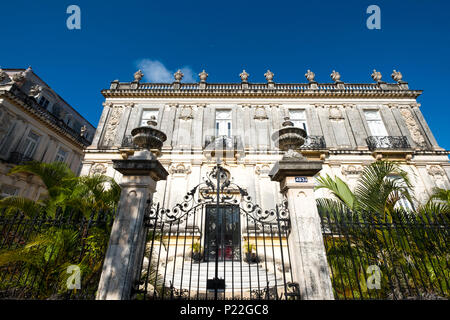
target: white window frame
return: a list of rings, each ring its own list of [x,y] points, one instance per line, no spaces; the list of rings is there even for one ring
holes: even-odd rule
[[[61,147],[60,147],[57,152],[55,158],[55,162],[65,162],[67,158],[69,152],[63,148]],[[63,156],[60,154],[61,150],[64,154]]]
[[[159,109],[151,108],[146,108],[144,109],[143,109],[140,120],[140,125],[138,126],[148,126],[147,122],[150,120],[152,116],[155,116],[155,119],[157,122],[159,114]]]
[[[289,108],[288,111],[289,117],[291,122],[293,122],[294,126],[303,129],[308,135],[308,126],[307,122],[306,109],[302,108]]]
[[[215,116],[215,132],[216,136],[224,136],[231,137],[232,135],[232,128],[233,130],[232,121],[232,109],[216,109]]]
[[[388,133],[380,112],[378,109],[364,109],[363,111],[370,133],[371,136],[388,136]]]
[[[28,133],[26,138],[25,138],[23,150],[23,155],[29,158],[33,158],[36,151],[39,145],[40,139],[42,137],[31,130]],[[30,135],[33,135],[37,137],[36,139]]]

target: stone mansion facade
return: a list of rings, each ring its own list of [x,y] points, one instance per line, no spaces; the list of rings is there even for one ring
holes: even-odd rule
[[[137,71],[132,82],[113,81],[108,89],[102,91],[105,100],[101,117],[92,143],[85,151],[81,175],[97,173],[107,174],[120,183],[122,175],[112,167],[112,159],[125,159],[135,152],[131,139],[131,130],[144,125],[154,117],[157,122],[157,128],[167,135],[159,160],[169,173],[167,180],[158,182],[154,200],[168,209],[181,201],[185,193],[200,182],[216,163],[216,153],[222,149],[227,151],[222,160],[223,166],[229,173],[235,183],[245,188],[249,194],[263,209],[269,209],[281,201],[280,184],[271,181],[268,174],[275,162],[281,159],[283,153],[276,148],[271,137],[287,117],[296,125],[306,130],[308,136],[305,144],[300,150],[307,159],[324,161],[321,173],[340,177],[353,187],[364,166],[378,159],[400,160],[403,168],[410,173],[417,202],[425,201],[434,187],[450,188],[450,166],[447,152],[439,146],[420,110],[421,105],[416,101],[423,91],[410,89],[400,73],[394,70],[392,84],[381,81],[381,73],[374,71],[372,75],[373,83],[358,84],[341,82],[339,72],[332,71],[330,83],[317,83],[313,72],[308,70],[305,83],[276,83],[272,72],[268,71],[265,75],[267,83],[249,83],[249,74],[244,71],[240,74],[241,81],[237,83],[207,83],[207,72],[199,73],[199,83],[181,83],[183,75],[180,71],[174,73],[174,83],[143,83],[143,72]]]
[[[46,191],[41,180],[31,175],[21,174],[7,175],[12,167],[32,160],[49,163],[56,161],[65,162],[75,174],[79,174],[81,168],[84,148],[90,145],[96,129],[61,97],[30,68],[26,69],[0,69],[0,198],[8,196],[22,196],[34,200],[39,199]]]

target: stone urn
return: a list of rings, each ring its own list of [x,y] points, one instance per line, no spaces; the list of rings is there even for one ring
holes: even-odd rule
[[[156,129],[157,122],[155,117],[153,116],[150,121],[147,122],[148,126],[137,127],[131,131],[133,142],[137,147],[144,150],[135,153],[134,158],[154,159],[159,156],[164,142],[167,140],[166,134],[161,131]]]
[[[292,158],[303,159],[303,156],[295,150],[300,149],[304,144],[307,136],[306,131],[302,129],[294,126],[292,122],[287,117],[282,125],[282,128],[272,134],[272,139],[280,150],[285,151],[284,159],[288,158]]]

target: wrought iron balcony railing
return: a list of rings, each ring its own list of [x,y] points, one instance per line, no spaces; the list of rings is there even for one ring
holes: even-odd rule
[[[206,148],[210,147],[208,148],[219,149],[233,149],[238,150],[243,149],[243,145],[242,141],[241,136],[235,135],[237,136],[217,136],[213,135],[215,136],[206,136],[205,138],[205,142],[204,147]]]
[[[304,144],[300,149],[305,150],[321,150],[326,148],[326,145],[325,140],[323,136],[307,136],[307,137]]]
[[[369,150],[374,151],[372,150],[383,149],[395,150],[398,149],[407,149],[411,148],[406,137],[404,136],[370,136],[366,139],[368,146]]]
[[[34,159],[23,154],[18,152],[11,152],[9,157],[7,161],[10,163],[18,165],[22,164],[26,162],[33,161]]]

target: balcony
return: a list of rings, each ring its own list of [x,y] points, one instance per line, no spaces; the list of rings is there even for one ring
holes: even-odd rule
[[[410,149],[411,147],[407,140],[406,136],[370,136],[366,139],[368,146],[369,150],[373,151],[376,150],[401,150]]]
[[[16,165],[20,165],[30,161],[34,161],[34,159],[23,154],[18,152],[11,152],[9,157],[7,161],[8,162]]]
[[[217,152],[221,153],[225,158],[232,157],[241,158],[244,154],[244,149],[242,141],[241,136],[206,136],[204,146],[204,153],[207,158],[214,157]]]
[[[304,144],[300,149],[303,150],[322,150],[326,148],[326,145],[325,140],[323,136],[307,136],[307,137]]]

